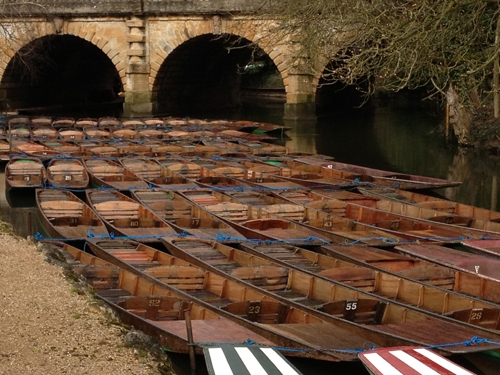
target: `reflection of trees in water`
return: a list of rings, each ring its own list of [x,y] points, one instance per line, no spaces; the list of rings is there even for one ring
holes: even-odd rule
[[[458,188],[454,188],[446,189],[446,197],[452,200],[461,202],[490,209],[499,210],[497,203],[498,193],[497,181],[500,164],[500,158],[484,154],[465,149],[461,149],[457,151],[449,168],[451,178],[458,181],[462,181],[462,185]]]

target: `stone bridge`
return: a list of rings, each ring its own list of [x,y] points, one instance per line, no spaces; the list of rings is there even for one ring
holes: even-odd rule
[[[280,81],[273,92],[285,103],[285,117],[298,118],[314,115],[321,72],[300,72],[288,43],[272,40],[271,31],[273,22],[254,15],[256,9],[262,5],[261,0],[51,0],[35,0],[11,9],[1,4],[5,18],[0,25],[0,45],[2,56],[0,63],[0,102],[10,109],[91,103],[96,104],[117,101],[122,103],[124,116],[145,116],[157,113],[189,114],[193,112],[239,105],[246,80],[245,72],[255,53],[264,61],[268,61]],[[249,48],[254,43],[260,49]]]

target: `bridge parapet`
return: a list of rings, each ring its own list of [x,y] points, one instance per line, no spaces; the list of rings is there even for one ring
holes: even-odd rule
[[[108,15],[112,16],[125,15],[189,14],[217,14],[229,12],[234,13],[248,13],[262,7],[262,1],[234,0],[131,0],[33,0],[25,4],[14,3],[11,10],[8,5],[4,5],[2,11],[13,16],[75,16]]]

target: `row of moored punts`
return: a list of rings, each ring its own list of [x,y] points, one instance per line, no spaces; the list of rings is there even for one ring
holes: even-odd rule
[[[435,352],[445,355],[498,351],[500,343],[500,254],[500,213],[428,196],[424,190],[457,186],[458,182],[371,169],[337,162],[330,158],[293,152],[283,147],[236,137],[226,140],[214,133],[193,134],[183,139],[161,140],[153,153],[65,153],[61,149],[49,155],[11,153],[5,171],[6,185],[11,189],[34,189],[42,229],[37,238],[65,256],[72,269],[86,277],[98,296],[115,308],[123,321],[149,333],[174,352],[188,352],[194,346],[199,354],[206,343],[238,343],[248,341],[279,348],[287,355],[337,362],[358,360],[358,348],[408,346],[432,347]],[[23,142],[44,143],[31,138],[11,137],[12,146],[21,151]],[[196,345],[189,345],[185,324],[190,324]],[[117,146],[112,142],[100,139],[100,149]],[[140,125],[126,127],[137,132]],[[171,147],[163,154],[159,147]]]

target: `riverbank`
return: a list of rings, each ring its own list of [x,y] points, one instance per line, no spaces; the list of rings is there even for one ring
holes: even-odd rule
[[[75,286],[64,275],[64,269],[46,261],[44,252],[39,250],[35,243],[11,234],[6,223],[0,223],[0,296],[2,311],[0,322],[0,331],[2,335],[0,342],[0,375],[23,374],[95,374],[118,375],[129,374],[140,375],[173,374],[166,356],[162,353],[145,351],[145,346],[137,343],[137,337],[142,335],[119,324],[107,308]]]

